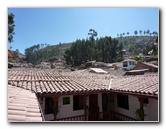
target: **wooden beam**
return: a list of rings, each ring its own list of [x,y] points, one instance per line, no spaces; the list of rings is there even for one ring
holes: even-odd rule
[[[54,96],[52,98],[54,103],[53,107],[54,115],[54,121],[58,120],[57,119],[57,115],[59,111],[58,104],[58,98],[60,97]]]
[[[144,97],[138,97],[138,100],[140,104],[140,109],[138,109],[140,113],[140,120],[143,121],[144,121],[144,115],[145,117],[144,113],[145,115],[144,110]]]
[[[143,97],[155,99],[158,99],[158,95],[154,94],[148,94],[138,93],[130,92],[118,91],[114,91],[110,90],[112,91],[104,90],[99,90],[95,91],[87,91],[73,92],[69,92],[55,93],[36,93],[36,94],[39,98],[40,96],[45,97],[57,96],[61,97],[59,96],[70,95],[87,95],[91,94],[104,93],[109,93],[113,94],[112,93],[116,94],[119,93],[117,94],[132,95],[138,97]]]
[[[84,109],[85,121],[87,121],[88,111],[88,106],[86,105],[87,103],[88,95],[84,95],[83,100],[84,105]]]

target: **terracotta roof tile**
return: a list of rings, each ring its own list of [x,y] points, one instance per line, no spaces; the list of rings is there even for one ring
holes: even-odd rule
[[[26,120],[24,121],[32,121],[30,122],[38,121],[42,121],[42,118],[40,117],[26,117]]]
[[[131,76],[125,77],[125,81],[124,78],[118,78],[113,80],[111,89],[114,90],[119,91],[123,91],[137,93],[145,94],[158,95],[158,75],[156,74],[152,75],[148,74],[150,75],[145,75]]]
[[[14,86],[8,85],[8,119],[10,122],[15,121],[31,121],[33,119],[37,121],[42,121],[41,110],[40,112],[39,106],[36,95],[30,91],[24,89]],[[29,117],[34,117],[30,119]],[[13,83],[14,85],[16,84],[14,83]]]
[[[8,58],[14,58],[14,57],[13,53],[9,50],[8,51]]]
[[[25,121],[26,120],[26,116],[24,115],[12,115],[8,114],[8,120],[12,122],[13,121]]]
[[[89,70],[81,70],[73,72],[65,72],[59,73],[53,70],[49,70],[29,69],[13,69],[8,72],[8,83],[14,86],[29,90],[39,94],[48,93],[69,93],[86,92],[90,92],[90,91],[94,92],[103,90],[106,91],[106,90],[127,92],[132,93],[148,94],[153,95],[158,95],[158,74],[149,74],[133,76],[115,76],[108,74],[100,75],[102,74],[91,73],[87,71]],[[110,83],[111,78],[113,78],[110,89],[108,89],[108,87]],[[21,78],[22,80],[19,79]]]

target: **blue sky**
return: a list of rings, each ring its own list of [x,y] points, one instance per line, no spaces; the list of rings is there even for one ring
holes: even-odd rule
[[[23,54],[25,49],[32,46],[36,44],[46,43],[52,45],[63,43],[67,43],[75,41],[77,39],[86,39],[88,36],[88,32],[90,28],[95,29],[98,33],[98,38],[101,37],[109,36],[113,37],[117,37],[117,34],[130,32],[130,35],[134,35],[134,31],[144,30],[157,31],[158,33],[159,25],[159,21],[158,8],[8,8],[8,13],[12,12],[15,16],[15,25],[16,25],[15,29],[14,42],[8,44],[8,49],[11,45],[13,50],[19,49],[19,51]]]

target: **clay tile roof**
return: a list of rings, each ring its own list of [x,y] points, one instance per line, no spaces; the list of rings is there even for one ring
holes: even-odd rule
[[[36,95],[30,91],[17,87],[9,85],[8,86],[8,120],[9,122],[18,121],[29,121],[33,122],[38,121],[42,121],[42,118],[41,113],[39,107],[39,106]]]
[[[90,68],[90,71],[97,73],[107,73],[109,72],[102,70],[104,69],[96,68]]]
[[[158,96],[158,74],[145,74],[145,75],[129,76],[124,76],[119,78],[113,79],[112,83],[111,88],[113,91],[118,91],[132,93],[136,93],[148,95],[153,95]]]
[[[65,72],[59,73],[53,70],[25,69],[13,69],[8,72],[8,84],[9,84],[13,86],[18,87],[32,91],[38,94],[49,93],[54,93],[58,94],[71,93],[69,94],[76,93],[94,92],[107,91],[116,91],[120,92],[133,93],[145,95],[153,95],[157,96],[158,94],[158,74],[148,74],[133,76],[115,76],[108,74],[101,74],[91,73],[87,70],[80,70],[72,72]],[[112,80],[111,86],[110,84],[110,80]]]
[[[8,58],[14,58],[14,56],[10,50],[8,50]]]
[[[142,62],[142,64],[144,64],[148,66],[155,67],[153,68],[158,68],[158,66],[150,63]]]

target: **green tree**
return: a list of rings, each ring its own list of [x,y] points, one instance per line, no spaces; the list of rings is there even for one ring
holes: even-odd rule
[[[123,59],[123,51],[122,51],[124,46],[123,45],[122,41],[119,45],[119,46],[118,50],[119,48],[118,53],[118,61],[122,61]]]
[[[42,57],[42,53],[38,51],[41,49],[40,48],[40,44],[36,44],[38,45],[33,45],[32,47],[28,48],[25,49],[25,53],[26,59],[28,63],[37,64],[38,62]]]
[[[15,24],[13,23],[15,23],[14,19],[15,15],[13,13],[9,13],[8,16],[8,41],[9,43],[13,42],[13,35],[15,34],[14,30],[15,28]]]
[[[129,44],[129,48],[128,51],[130,52],[134,52],[135,48],[134,44]]]
[[[138,33],[136,29],[134,32],[134,34],[137,36]]]
[[[94,37],[97,37],[97,33],[98,35],[97,31],[93,30],[95,29],[90,29],[88,35],[90,35],[90,39],[93,41],[94,41]]]
[[[146,31],[144,29],[144,35],[146,35]]]
[[[145,32],[149,35],[150,34],[150,30],[148,30]]]
[[[129,32],[127,32],[128,37],[129,36]]]
[[[142,35],[142,30],[139,31],[140,35]]]
[[[72,64],[72,60],[71,53],[70,49],[68,49],[65,51],[64,58],[66,59],[66,63],[69,65],[70,64]]]
[[[152,33],[154,36],[158,36],[158,32],[154,31]]]
[[[17,58],[19,58],[19,50],[17,48],[14,53],[15,53],[14,57]]]
[[[85,62],[93,60],[107,62],[113,62],[117,61],[122,60],[123,56],[122,50],[123,48],[123,43],[119,44],[118,40],[110,38],[112,37],[106,37],[98,39],[97,39],[93,41],[91,39],[83,40],[77,40],[72,44],[71,48],[66,50],[65,53],[64,57],[65,57],[67,64],[72,64],[70,65],[76,66],[80,65]]]

